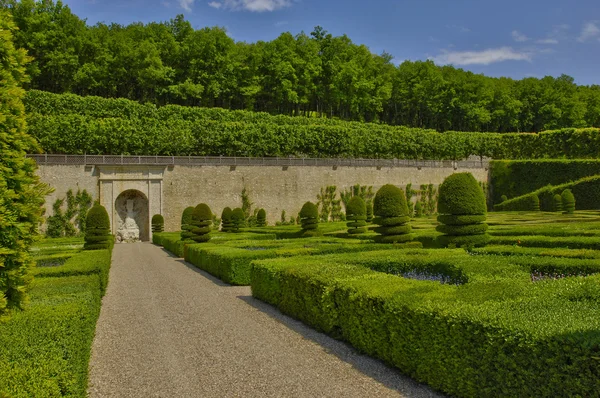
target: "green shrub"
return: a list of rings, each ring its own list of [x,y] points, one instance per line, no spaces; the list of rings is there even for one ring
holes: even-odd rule
[[[417,201],[415,205],[415,216],[419,218],[424,216],[424,210],[421,201]]]
[[[302,228],[301,234],[306,237],[315,236],[319,235],[318,227],[319,221],[319,216],[318,207],[313,203],[309,201],[304,204],[299,214]]]
[[[381,187],[377,192],[374,198],[374,214],[376,217],[372,220],[377,224],[381,226],[375,230],[381,235],[376,238],[377,242],[386,243],[401,243],[411,241],[415,236],[410,233],[411,229],[408,223],[410,220],[408,207],[404,191],[393,185],[388,184]]]
[[[565,189],[561,194],[561,198],[563,210],[565,213],[572,214],[575,210],[575,198],[571,190],[569,189]]]
[[[101,204],[96,204],[87,212],[84,250],[89,250],[108,249],[110,246],[110,242],[112,238],[110,234],[110,222],[108,214],[105,208]]]
[[[563,208],[562,201],[562,196],[559,194],[555,194],[553,198],[553,209],[551,209],[555,212],[562,212]]]
[[[532,195],[528,195],[527,202],[527,206],[529,211],[540,211],[540,202],[539,197],[535,194],[530,194]]]
[[[212,213],[208,205],[201,203],[196,206],[192,215],[192,219],[191,224],[193,228],[192,228],[191,232],[193,233],[192,240],[198,243],[206,242],[210,240],[210,234],[212,222]]]
[[[257,226],[260,227],[264,227],[267,225],[266,218],[266,212],[265,210],[261,208],[257,213]]]
[[[191,231],[193,227],[192,224],[192,218],[194,210],[194,207],[190,206],[190,207],[185,208],[182,214],[181,221],[181,240],[186,241],[190,241],[194,235]]]
[[[443,224],[437,226],[436,230],[444,234],[437,238],[438,244],[442,247],[454,246],[458,247],[483,246],[489,241],[489,237],[486,233],[488,226],[484,222],[486,218],[486,205],[484,193],[480,185],[470,173],[455,173],[446,178],[439,188],[438,213],[439,211],[438,221]]]
[[[158,232],[163,232],[164,230],[164,218],[163,216],[159,214],[154,214],[151,221],[152,227],[152,231],[153,233]]]
[[[233,212],[231,208],[229,207],[225,207],[222,212],[221,217],[221,231],[224,232],[232,232],[234,228],[233,222],[232,220]]]
[[[370,200],[369,199],[366,203],[366,219],[367,223],[371,223],[373,220],[373,202]]]
[[[506,195],[502,195],[500,201],[500,203],[504,202],[508,200],[508,197]]]
[[[350,222],[347,223],[348,233],[353,235],[362,234],[366,232],[366,205],[363,199],[359,196],[353,196],[348,202],[346,209],[346,220]]]
[[[245,214],[242,208],[235,208],[232,212],[232,226],[230,230],[232,232],[239,232],[241,228],[245,227]]]

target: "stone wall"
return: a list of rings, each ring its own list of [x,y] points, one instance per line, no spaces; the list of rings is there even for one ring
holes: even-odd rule
[[[483,168],[456,169],[449,167],[395,167],[291,166],[162,166],[160,171],[150,166],[148,186],[154,188],[143,191],[151,203],[157,203],[150,212],[150,217],[161,208],[165,221],[165,230],[179,230],[182,209],[205,201],[219,217],[223,207],[241,207],[241,189],[246,188],[255,207],[266,209],[269,225],[279,221],[283,209],[289,217],[296,216],[305,201],[316,201],[321,188],[330,185],[336,185],[339,192],[356,184],[373,186],[374,191],[388,183],[403,187],[411,182],[416,189],[422,184],[439,184],[449,175],[455,172],[470,171],[478,181],[488,182],[488,170]],[[47,215],[51,215],[52,202],[58,197],[64,197],[67,190],[86,189],[96,200],[101,195],[100,178],[104,187],[112,179],[110,198],[115,198],[122,192],[112,192],[117,187],[122,190],[136,188],[143,180],[128,183],[129,168],[139,171],[142,166],[122,166],[110,169],[110,175],[101,171],[105,166],[87,166],[41,165],[38,172],[43,181],[55,188],[46,203]],[[104,191],[102,202],[109,203],[108,196]]]

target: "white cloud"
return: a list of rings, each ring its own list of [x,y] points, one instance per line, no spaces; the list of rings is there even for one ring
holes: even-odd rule
[[[541,39],[536,41],[536,43],[543,44],[557,44],[560,42],[556,39],[551,38],[547,38],[545,39]]]
[[[489,65],[494,63],[512,60],[515,61],[532,61],[532,54],[528,52],[518,52],[509,47],[500,47],[502,48],[488,49],[481,51],[450,52],[446,51],[438,56],[433,58],[436,63],[441,64],[451,64],[460,66],[473,65]]]
[[[514,41],[515,40],[517,42],[525,42],[529,40],[529,38],[524,34],[523,34],[516,30],[513,30],[511,34]]]
[[[589,22],[585,24],[584,25],[580,35],[577,40],[579,42],[584,42],[590,39],[596,38],[600,38],[600,29],[597,24],[596,22]]]
[[[213,1],[209,3],[209,6],[216,8],[221,8],[234,11],[243,10],[254,12],[274,11],[283,8],[288,7],[292,5],[292,0],[222,0],[218,1]],[[186,0],[179,0],[184,1]]]
[[[180,7],[189,12],[191,11],[191,6],[193,5],[194,1],[195,0],[178,0]]]
[[[457,30],[463,33],[467,33],[471,31],[469,28],[461,25],[446,25],[446,28],[450,29]]]

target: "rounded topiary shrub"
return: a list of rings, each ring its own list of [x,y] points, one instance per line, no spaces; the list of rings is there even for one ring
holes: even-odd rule
[[[421,202],[422,201],[417,201],[415,205],[415,216],[418,217],[423,217],[424,213],[423,206]]]
[[[367,216],[366,215],[366,205],[364,201],[361,197],[357,196],[353,196],[349,201],[346,210],[346,216],[348,231],[349,234],[362,234],[366,232],[365,226],[367,225],[366,220]]]
[[[302,228],[302,235],[307,237],[319,235],[318,226],[319,220],[318,207],[313,203],[309,201],[304,204],[299,214]]]
[[[502,195],[501,198],[500,204],[501,203],[502,203],[508,200],[508,197],[506,195]]]
[[[438,236],[438,243],[443,247],[452,246],[461,247],[485,246],[490,238],[487,232],[488,226],[485,222],[487,212],[485,198],[482,188],[470,173],[455,173],[445,179],[439,188],[438,211],[439,215],[437,219],[441,224],[435,229],[445,235]],[[537,204],[539,211],[539,198]]]
[[[180,237],[181,235],[181,240],[186,241],[191,239],[193,235],[191,231],[193,227],[191,224],[192,220],[192,216],[194,211],[194,207],[190,207],[185,208],[182,214],[181,221],[181,230]]]
[[[232,212],[232,226],[231,231],[234,232],[239,232],[240,228],[244,227],[245,225],[245,216],[244,211],[240,208],[235,208]]]
[[[526,198],[526,206],[527,210],[532,211],[540,211],[540,202],[539,197],[535,194],[529,194]]]
[[[571,214],[575,211],[575,198],[573,194],[570,189],[566,189],[562,192],[561,196],[562,202],[562,208],[564,213]]]
[[[380,226],[374,229],[380,236],[375,239],[383,243],[401,243],[410,241],[414,238],[408,223],[410,219],[409,215],[409,211],[404,191],[393,185],[387,184],[380,188],[376,193],[373,204],[373,208],[375,217],[373,221]]]
[[[210,234],[212,222],[212,212],[207,204],[201,203],[196,206],[192,214],[192,219],[191,223],[192,227],[191,232],[193,233],[192,240],[199,243],[206,242],[210,240]]]
[[[164,218],[161,214],[156,214],[152,216],[151,222],[152,232],[154,233],[159,232],[163,232],[164,230]]]
[[[86,250],[108,249],[110,246],[110,241],[112,238],[110,234],[110,222],[108,214],[106,210],[103,206],[96,204],[88,211],[86,219],[85,241],[84,248]]]
[[[555,194],[553,197],[553,211],[556,212],[562,212],[563,208],[562,201],[562,196],[559,194]]]
[[[266,218],[266,212],[265,210],[261,208],[257,213],[257,226],[260,227],[264,227],[267,225]]]
[[[373,220],[373,205],[372,201],[367,201],[366,204],[366,221],[367,223],[371,223]]]
[[[229,207],[227,207],[223,209],[221,216],[221,231],[224,232],[231,232],[233,229],[233,223],[232,219],[233,213],[232,209]]]

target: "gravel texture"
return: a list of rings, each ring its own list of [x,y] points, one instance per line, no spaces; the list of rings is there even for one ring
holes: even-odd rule
[[[442,397],[430,389],[413,381],[379,361],[360,354],[347,344],[330,338],[282,314],[275,308],[251,297],[250,288],[230,286],[150,243],[115,245],[109,284],[97,326],[90,365],[89,396],[94,397],[396,397]]]

